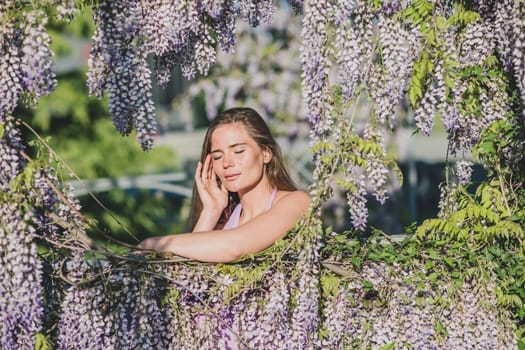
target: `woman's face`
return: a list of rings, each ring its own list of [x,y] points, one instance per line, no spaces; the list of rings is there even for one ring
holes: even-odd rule
[[[252,137],[248,133],[244,125],[240,123],[232,123],[219,126],[213,132],[211,138],[211,161],[214,171],[228,191],[243,194],[250,190],[260,183],[263,179],[266,180],[266,175],[264,171],[264,164],[270,161],[271,157],[271,151],[261,149]]]

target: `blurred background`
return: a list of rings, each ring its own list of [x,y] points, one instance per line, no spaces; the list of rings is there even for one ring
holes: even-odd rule
[[[94,26],[90,9],[85,7],[69,24],[50,21],[49,26],[52,37],[58,86],[54,93],[41,99],[36,109],[16,111],[40,134],[83,181],[79,182],[64,170],[62,180],[72,185],[87,217],[93,220],[96,227],[122,241],[136,243],[127,230],[140,239],[153,235],[183,232],[189,229],[189,208],[193,184],[193,173],[200,154],[202,140],[209,121],[226,108],[243,105],[253,107],[265,118],[281,146],[288,166],[299,187],[307,190],[312,181],[312,166],[308,135],[309,129],[302,100],[300,46],[301,19],[285,6],[275,12],[273,23],[254,28],[239,20],[237,27],[237,43],[234,54],[218,53],[217,62],[207,76],[187,81],[175,70],[170,83],[165,89],[153,88],[159,132],[153,151],[143,152],[133,135],[123,138],[114,130],[108,110],[107,100],[89,97],[86,82],[87,63]],[[401,234],[409,225],[437,215],[440,183],[445,180],[445,163],[447,151],[446,135],[438,122],[431,137],[413,134],[414,124],[408,108],[401,106],[398,112],[398,126],[390,138],[389,151],[397,159],[404,178],[403,183],[392,182],[388,200],[382,207],[370,198],[370,228],[377,228],[391,235]],[[337,193],[325,206],[323,213],[325,225],[338,232],[351,228],[344,193]],[[363,123],[368,115],[367,105],[358,107],[357,123]],[[475,165],[472,179],[476,184],[485,174],[479,165]],[[107,209],[101,207],[89,193],[93,193]],[[92,235],[96,237],[98,233],[94,229]]]

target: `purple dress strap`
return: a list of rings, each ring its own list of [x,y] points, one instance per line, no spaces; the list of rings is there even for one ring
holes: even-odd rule
[[[223,229],[230,229],[235,228],[239,225],[240,215],[242,211],[242,205],[240,202],[234,209]],[[270,209],[272,205],[275,198],[277,192],[277,188],[274,186],[267,206],[266,211]]]

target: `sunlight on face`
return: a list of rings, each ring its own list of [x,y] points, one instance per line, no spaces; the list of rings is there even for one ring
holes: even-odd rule
[[[268,151],[262,150],[248,133],[244,125],[236,123],[217,126],[211,137],[211,152],[213,169],[224,185],[231,192],[238,192],[241,194],[246,192],[261,184],[265,185],[267,181],[264,165],[268,158]]]

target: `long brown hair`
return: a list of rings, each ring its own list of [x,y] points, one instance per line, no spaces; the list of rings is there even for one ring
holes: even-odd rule
[[[203,142],[201,154],[201,162],[204,163],[206,156],[211,152],[211,138],[213,133],[217,127],[228,124],[237,123],[243,124],[249,135],[257,144],[262,149],[269,150],[272,155],[270,161],[266,164],[265,169],[270,185],[275,186],[278,190],[291,191],[297,190],[297,188],[287,171],[284,165],[280,148],[273,137],[269,128],[262,117],[253,108],[243,107],[237,107],[226,110],[221,113],[213,120],[209,126]],[[191,211],[192,228],[195,227],[203,208],[202,201],[194,184]],[[237,193],[230,192],[228,204],[221,216],[218,223],[223,223],[227,220],[233,209],[240,202]]]

